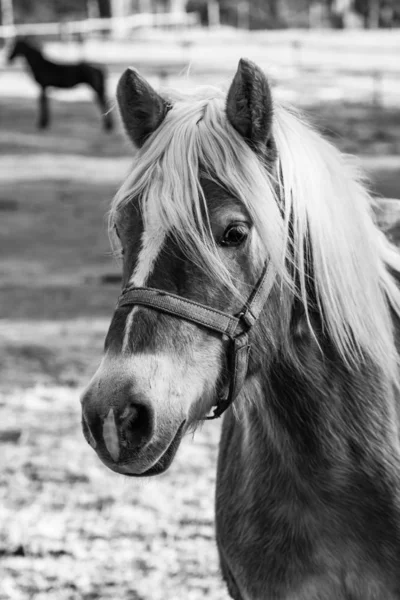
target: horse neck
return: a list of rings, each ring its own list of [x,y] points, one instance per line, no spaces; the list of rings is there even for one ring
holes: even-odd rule
[[[361,365],[356,369],[349,369],[328,342],[322,352],[315,340],[303,332],[293,343],[290,351],[271,351],[272,356],[265,367],[252,375],[239,411],[243,413],[243,419],[238,421],[244,454],[251,453],[250,464],[260,463],[267,456],[272,459],[277,470],[284,469],[293,484],[299,483],[304,491],[309,483],[314,493],[320,482],[319,492],[325,494],[327,485],[341,489],[343,482],[343,472],[356,474],[362,469],[374,473],[378,482],[397,480],[397,472],[392,466],[400,457],[398,425],[399,421],[397,397],[393,386],[370,364]]]
[[[40,51],[34,48],[26,47],[23,55],[29,66],[32,72],[35,73],[40,67],[45,65],[46,61]]]
[[[323,359],[311,342],[300,347],[300,360],[277,355],[261,370],[252,372],[236,410],[227,413],[223,423],[220,446],[217,483],[217,536],[229,547],[230,541],[235,548],[252,548],[248,561],[242,553],[239,560],[245,562],[249,575],[244,585],[257,591],[245,597],[262,598],[265,590],[279,589],[275,597],[288,598],[281,589],[314,570],[316,563],[322,573],[348,573],[363,590],[363,577],[374,581],[375,574],[380,573],[378,579],[391,585],[397,580],[400,555],[400,496],[398,435],[393,392],[369,366],[351,373],[334,354]],[[353,597],[373,599],[371,595],[362,593]],[[384,592],[379,597],[394,598]],[[306,593],[301,598],[312,597]]]

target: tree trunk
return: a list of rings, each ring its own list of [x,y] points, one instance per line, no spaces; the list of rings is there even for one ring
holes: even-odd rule
[[[208,0],[207,2],[208,22],[209,26],[219,26],[220,24],[220,11],[218,2],[215,0]]]
[[[269,4],[271,16],[276,24],[279,20],[280,14],[279,0],[270,0]]]
[[[366,26],[370,29],[374,29],[379,27],[380,5],[380,0],[368,0],[368,8],[367,21]]]
[[[112,16],[111,13],[111,1],[109,0],[97,0],[99,15],[102,18],[109,18]]]
[[[238,28],[248,30],[250,27],[250,4],[249,0],[239,0],[237,3],[237,22]]]

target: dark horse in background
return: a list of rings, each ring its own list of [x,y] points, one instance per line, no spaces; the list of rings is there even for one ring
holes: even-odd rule
[[[8,54],[8,61],[12,62],[18,56],[24,57],[28,64],[34,78],[40,87],[38,128],[43,129],[49,126],[50,120],[49,103],[47,93],[48,87],[71,88],[81,84],[86,84],[94,90],[102,115],[104,130],[111,130],[113,126],[113,121],[107,105],[106,86],[106,77],[104,68],[83,62],[73,63],[56,63],[45,58],[39,48],[33,43],[24,38],[17,37],[14,42]]]
[[[82,396],[83,433],[102,461],[113,471],[136,478],[160,474],[171,465],[183,435],[203,421],[211,408],[223,417],[216,486],[216,533],[222,573],[234,600],[400,600],[400,290],[400,256],[371,218],[371,197],[351,162],[300,117],[274,99],[265,73],[250,61],[242,60],[227,94],[215,88],[201,88],[188,97],[174,90],[160,96],[136,71],[128,69],[121,78],[116,92],[124,126],[136,149],[134,166],[112,204],[110,226],[122,250],[123,288],[107,335],[103,361]]]

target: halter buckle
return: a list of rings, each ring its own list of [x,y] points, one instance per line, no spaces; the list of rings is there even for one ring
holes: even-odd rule
[[[231,375],[228,393],[226,397],[220,396],[217,401],[212,415],[205,417],[205,420],[211,420],[220,417],[233,403],[243,386],[246,376],[251,345],[248,338],[248,333],[245,331],[236,336],[230,343],[229,358],[229,370]]]
[[[243,322],[246,328],[246,331],[250,330],[254,325],[257,319],[256,318],[248,307],[245,307],[238,315],[237,319],[241,322]]]
[[[212,415],[205,417],[204,420],[213,420],[220,417],[232,403],[231,399],[230,398],[230,394],[225,398],[219,398],[216,405],[213,409],[213,411]]]

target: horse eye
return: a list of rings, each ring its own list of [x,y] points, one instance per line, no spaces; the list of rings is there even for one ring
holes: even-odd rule
[[[228,226],[223,235],[220,241],[220,245],[225,246],[238,246],[242,244],[247,238],[249,233],[249,229],[247,225],[248,224],[241,223]]]

